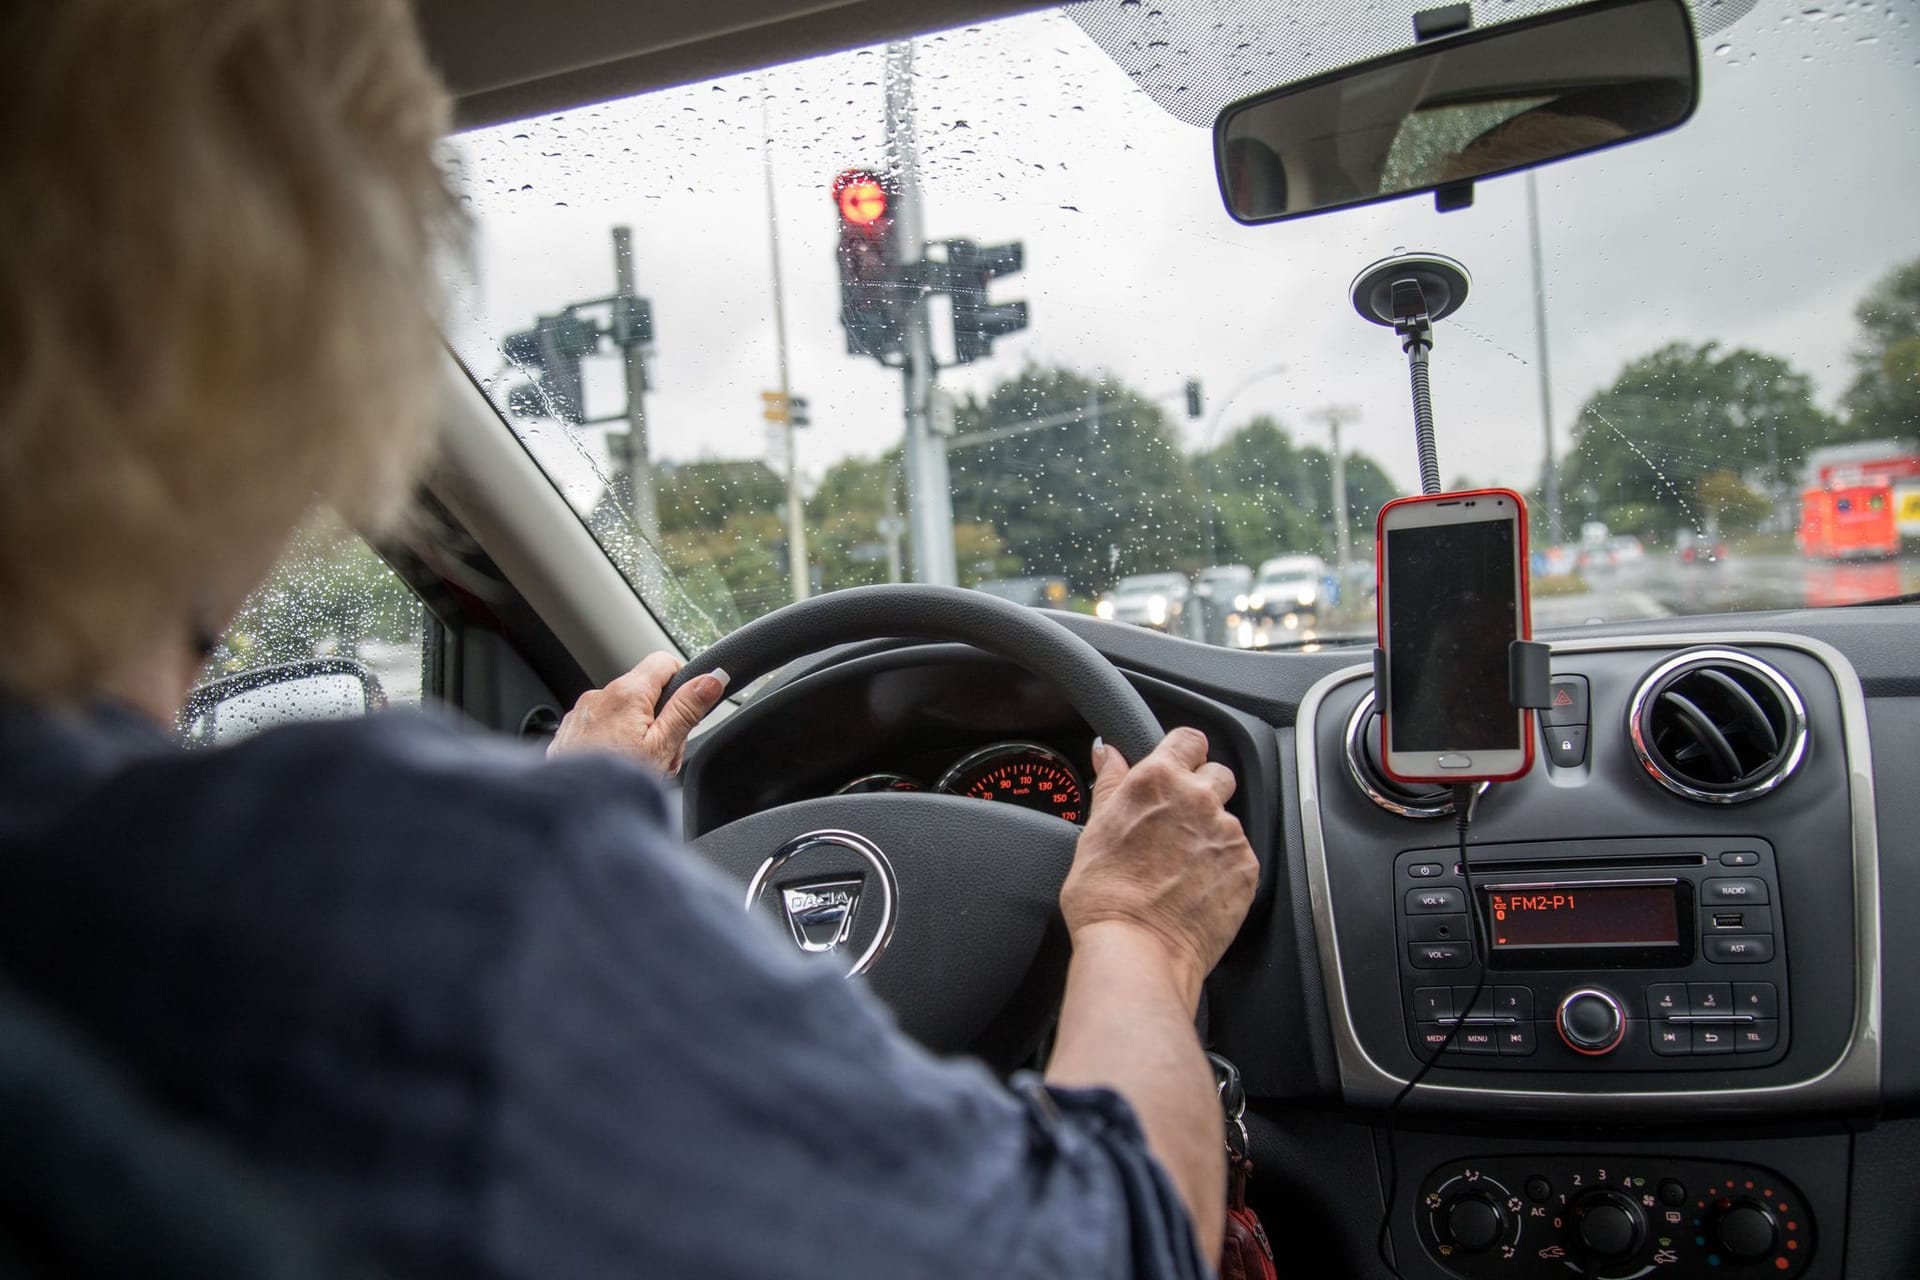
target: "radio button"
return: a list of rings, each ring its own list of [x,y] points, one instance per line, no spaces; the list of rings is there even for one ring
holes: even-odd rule
[[[1722,1054],[1734,1052],[1734,1028],[1725,1026],[1710,1026],[1694,1025],[1692,1029],[1692,1050],[1694,1054]]]
[[[1708,905],[1756,905],[1769,903],[1768,889],[1765,880],[1758,877],[1720,877],[1706,879],[1702,885],[1702,903]]]
[[[1692,1042],[1689,1027],[1685,1024],[1658,1021],[1650,1024],[1653,1051],[1661,1056],[1685,1056],[1692,1052]]]
[[[1683,983],[1664,983],[1651,985],[1646,988],[1648,1015],[1656,1019],[1674,1015],[1684,1015],[1691,1011],[1687,986]]]
[[[1765,935],[1730,935],[1726,936],[1709,936],[1703,939],[1703,951],[1708,960],[1717,963],[1762,963],[1772,960],[1774,955],[1773,937]]]
[[[1736,1049],[1740,1053],[1754,1053],[1770,1051],[1778,1045],[1778,1021],[1774,1019],[1761,1019],[1735,1027],[1733,1033]]]
[[[1536,1050],[1535,1028],[1531,1020],[1509,1025],[1502,1025],[1495,1029],[1499,1054],[1503,1056],[1531,1056]]]
[[[1405,896],[1405,912],[1409,915],[1418,915],[1464,913],[1466,909],[1464,894],[1460,888],[1448,886],[1435,886],[1408,890]]]
[[[1411,966],[1417,969],[1449,969],[1466,967],[1472,961],[1472,948],[1465,943],[1445,942],[1420,942],[1409,944],[1408,950]]]
[[[1733,1006],[1735,1012],[1750,1015],[1757,1018],[1769,1019],[1778,1017],[1778,996],[1774,984],[1766,982],[1733,983]]]
[[[1689,983],[1687,987],[1691,1014],[1701,1016],[1726,1015],[1734,1012],[1731,985],[1727,983]]]
[[[1415,990],[1413,1000],[1413,1013],[1417,1022],[1436,1022],[1454,1017],[1454,1006],[1451,987],[1424,987]]]
[[[1532,990],[1523,986],[1500,986],[1495,989],[1494,1009],[1497,1016],[1529,1023],[1533,1020]]]
[[[1410,864],[1407,869],[1410,877],[1416,879],[1425,879],[1438,878],[1444,874],[1444,866],[1439,863],[1426,862]]]
[[[1466,943],[1471,941],[1468,925],[1468,917],[1464,914],[1452,915],[1426,915],[1409,917],[1407,923],[1409,940],[1416,942],[1430,942],[1434,941]]]
[[[1719,864],[1730,867],[1748,867],[1757,866],[1759,862],[1759,854],[1752,850],[1735,850],[1721,853],[1718,858]]]

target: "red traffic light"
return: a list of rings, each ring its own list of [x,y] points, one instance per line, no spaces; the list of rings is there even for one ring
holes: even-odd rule
[[[833,186],[834,197],[841,217],[846,223],[863,228],[870,227],[887,215],[889,202],[886,189],[878,177],[865,170],[849,170],[839,175]]]

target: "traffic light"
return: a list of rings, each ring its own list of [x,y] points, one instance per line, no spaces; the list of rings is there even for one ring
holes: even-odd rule
[[[790,426],[794,428],[804,428],[810,426],[810,418],[807,400],[803,397],[791,396],[788,403],[789,421]]]
[[[968,240],[947,241],[946,286],[951,295],[957,364],[968,364],[990,353],[993,340],[1028,327],[1028,310],[1025,301],[989,305],[986,292],[993,278],[1017,273],[1023,266],[1023,245],[1019,242],[985,248]]]
[[[1189,420],[1197,420],[1202,416],[1203,410],[1202,385],[1198,379],[1188,379],[1185,384],[1186,414]]]
[[[601,333],[591,321],[569,308],[558,315],[539,317],[535,329],[509,334],[501,343],[504,356],[534,378],[540,394],[536,397],[522,396],[520,387],[510,394],[509,406],[519,411],[538,406],[560,421],[577,424],[584,421],[584,399],[580,365],[582,358],[598,349]]]
[[[869,355],[881,360],[903,349],[906,319],[915,291],[900,257],[894,213],[897,192],[892,178],[867,169],[849,169],[838,174],[831,188],[839,224],[837,254],[842,290],[842,316],[849,353]]]

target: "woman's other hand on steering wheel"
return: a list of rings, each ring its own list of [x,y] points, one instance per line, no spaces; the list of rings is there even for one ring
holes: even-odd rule
[[[655,709],[662,691],[683,665],[676,656],[656,651],[605,687],[584,693],[563,719],[547,751],[550,757],[592,750],[612,751],[641,761],[670,776],[679,770],[690,731],[723,699],[729,679],[723,669],[689,680],[656,716]]]
[[[1229,768],[1207,759],[1208,743],[1202,732],[1177,727],[1140,763],[1130,767],[1113,747],[1096,746],[1091,816],[1061,892],[1061,906],[1070,934],[1077,938],[1088,928],[1113,923],[1143,930],[1161,942],[1195,985],[1211,970],[1244,921],[1258,883],[1259,866],[1240,823],[1224,808],[1237,783]]]

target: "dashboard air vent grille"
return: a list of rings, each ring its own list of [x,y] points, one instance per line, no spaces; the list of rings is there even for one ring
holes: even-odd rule
[[[1636,756],[1649,774],[1666,788],[1686,798],[1708,803],[1733,804],[1755,799],[1774,789],[1795,771],[1806,751],[1807,727],[1804,707],[1793,685],[1778,670],[1740,651],[1702,648],[1681,653],[1657,666],[1637,687],[1630,704],[1629,725]]]
[[[1370,690],[1361,699],[1347,722],[1345,738],[1345,757],[1352,780],[1372,802],[1381,808],[1402,817],[1424,819],[1451,816],[1454,811],[1451,790],[1446,786],[1404,783],[1390,779],[1382,766],[1380,756],[1380,723],[1373,694]],[[1480,789],[1484,794],[1488,784],[1482,783]]]

